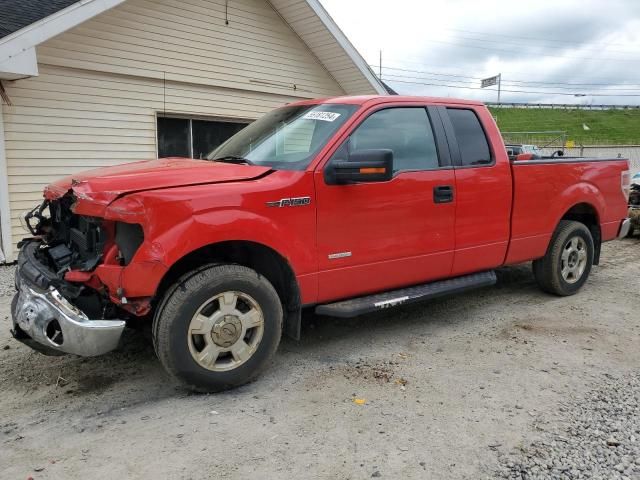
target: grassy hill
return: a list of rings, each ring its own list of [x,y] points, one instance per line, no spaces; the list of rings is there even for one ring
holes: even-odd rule
[[[574,140],[577,144],[588,145],[640,145],[640,109],[635,110],[588,110],[576,109],[572,110],[558,109],[510,108],[489,108],[496,119],[502,132],[549,131],[567,131],[567,140]],[[527,143],[544,143],[543,136],[533,136],[529,138],[520,136],[520,138],[506,138],[507,141]],[[585,123],[591,130],[584,130]]]

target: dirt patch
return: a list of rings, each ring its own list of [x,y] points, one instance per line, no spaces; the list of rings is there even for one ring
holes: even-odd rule
[[[498,335],[502,338],[509,338],[527,336],[543,336],[552,337],[561,336],[565,337],[576,336],[594,336],[600,333],[598,328],[587,326],[574,326],[564,324],[557,319],[549,318],[541,318],[524,321],[518,321],[502,329]]]
[[[90,393],[99,393],[109,388],[118,381],[116,378],[112,376],[96,374],[97,375],[90,375],[79,378],[75,387],[73,385],[67,390],[71,390],[75,393],[83,394]]]
[[[310,382],[317,386],[327,382],[333,382],[337,378],[342,378],[350,383],[360,385],[369,383],[379,385],[388,384],[402,377],[397,374],[398,368],[398,363],[391,361],[374,364],[370,364],[365,361],[359,361],[352,363],[331,365],[318,372]]]
[[[334,371],[333,374],[340,374],[349,380],[374,381],[378,383],[388,383],[394,379],[396,369],[396,365],[390,363],[386,365],[372,365],[362,362],[354,365],[348,365],[338,369],[339,371]]]
[[[543,335],[548,334],[555,335],[559,334],[564,335],[585,335],[598,333],[598,330],[595,328],[580,326],[545,325],[532,324],[528,323],[516,324],[515,328],[524,331]]]

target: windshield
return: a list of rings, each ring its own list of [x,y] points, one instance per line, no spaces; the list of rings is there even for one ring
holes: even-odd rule
[[[354,105],[332,104],[322,104],[318,105],[292,106],[278,109],[267,114],[238,133],[208,155],[207,160],[228,161],[238,163],[245,163],[287,170],[304,170],[319,151],[344,123],[351,117],[358,107]]]

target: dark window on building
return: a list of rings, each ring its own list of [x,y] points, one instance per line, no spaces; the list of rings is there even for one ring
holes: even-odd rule
[[[159,117],[157,126],[158,130],[158,157],[162,158],[178,156],[179,157],[204,158],[212,151],[245,127],[246,123],[212,121],[195,119]]]
[[[190,134],[190,127],[188,119],[167,118],[158,118],[158,152],[160,158],[171,157],[191,157]]]
[[[492,163],[491,153],[486,136],[479,120],[473,110],[448,108],[448,114],[451,121],[460,151],[462,166],[469,166],[488,165]]]
[[[374,149],[391,149],[394,154],[394,171],[421,170],[426,170],[439,168],[438,155],[433,132],[426,109],[422,108],[388,108],[374,113],[365,120],[350,137],[350,151]]]
[[[227,122],[217,122],[198,120],[192,120],[193,142],[193,158],[205,158],[211,152],[245,127],[247,124]]]

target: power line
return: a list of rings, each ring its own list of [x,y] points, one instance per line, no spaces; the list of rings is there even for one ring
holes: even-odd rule
[[[385,79],[389,79],[391,80],[395,78],[401,79],[422,80],[439,81],[444,82],[448,82],[458,84],[466,84],[477,85],[480,83],[477,81],[463,80],[459,80],[446,78],[430,77],[403,75],[391,73],[386,73],[384,76]]]
[[[584,86],[590,87],[594,86],[615,87],[640,87],[640,83],[582,83],[560,82],[527,81],[517,80],[509,80],[509,82],[517,84],[544,85],[549,85],[553,86],[558,85],[571,86],[571,87],[575,86],[579,87]],[[627,88],[622,88],[618,90],[627,90]],[[633,90],[637,88],[631,88]]]
[[[432,86],[437,86],[449,88],[492,91],[497,92],[497,89],[486,88],[455,85],[408,81],[396,80],[390,80],[390,82],[395,83],[419,85]],[[577,95],[575,93],[559,92],[537,91],[513,90],[503,90],[503,92],[514,93],[532,94],[555,95],[571,96],[573,97]],[[640,97],[640,93],[636,94],[610,94],[588,93],[580,93],[581,96],[608,97]]]
[[[470,40],[476,42],[480,42],[503,45],[510,45],[519,47],[536,48],[552,48],[556,49],[560,48],[556,46],[528,43],[512,42],[501,40],[492,40],[461,35],[457,35],[453,40]],[[580,49],[581,52],[595,52],[602,53],[603,49],[584,48],[583,46],[577,45],[570,46],[572,47],[566,46],[563,48],[569,48]],[[637,52],[627,52],[616,50],[612,50],[608,48],[604,47],[606,49],[606,53],[615,53],[627,55],[637,55]],[[638,57],[632,57],[630,58],[624,58],[618,60],[638,60]]]
[[[451,64],[443,65],[431,63],[426,66],[424,57],[419,60],[414,57],[405,57],[403,56],[401,60],[397,58],[388,60],[388,63],[404,67],[408,64],[412,65],[416,65],[416,68],[426,69],[431,69],[435,68],[455,71],[467,73],[469,69],[467,68],[457,68]],[[529,69],[525,71],[519,70],[510,70],[506,68],[501,68],[502,73],[505,74],[521,75],[526,74],[527,77],[535,78],[537,71]],[[594,75],[589,74],[589,79],[599,80],[609,82],[609,77]],[[456,75],[463,76],[459,74],[449,74],[448,76]],[[377,70],[379,64],[375,63],[375,67]]]
[[[531,84],[552,85],[583,86],[636,86],[640,87],[640,83],[582,83],[560,82],[533,81],[517,80],[507,80],[511,83]],[[403,72],[424,74],[437,76],[450,77],[463,78],[475,80],[482,80],[482,77],[477,77],[448,73],[408,69],[384,66],[382,70],[387,70]],[[396,75],[393,73],[389,73],[386,75]]]
[[[417,73],[421,73],[434,75],[439,76],[448,76],[461,78],[465,78],[477,80],[481,80],[481,77],[475,77],[456,74],[442,73],[424,71],[399,68],[383,66],[383,70],[390,70],[406,72]]]
[[[625,59],[609,58],[583,57],[579,57],[560,55],[554,55],[541,53],[537,53],[534,55],[554,58],[558,58],[579,60],[586,61],[612,61],[626,63],[634,63],[638,60]],[[436,40],[428,40],[428,42],[456,46],[463,48],[468,48],[496,52],[501,52],[514,54],[521,54],[521,52],[513,50],[494,48],[490,48],[479,46],[460,43],[448,42]]]
[[[434,78],[432,77],[421,77],[395,74],[386,74],[385,79],[392,81],[393,79],[424,80],[447,81],[458,84],[472,84],[477,85],[477,81],[458,80]],[[554,89],[571,90],[575,93],[579,93],[577,88],[570,86],[565,86],[551,85],[547,86],[543,85],[523,84],[519,83],[513,83],[509,81],[503,80],[502,84],[507,86],[518,87],[526,87],[546,89]],[[601,91],[618,91],[627,92],[640,91],[640,88],[596,88],[590,90]]]
[[[530,41],[538,41],[550,43],[576,45],[575,42],[569,42],[556,40],[552,40],[525,36],[519,36],[493,33],[481,32],[462,29],[448,28],[444,30],[446,30],[486,36],[493,36],[498,37],[520,39]],[[627,44],[607,43],[607,45],[612,46],[628,46]],[[631,52],[622,52],[625,53],[633,53]]]

